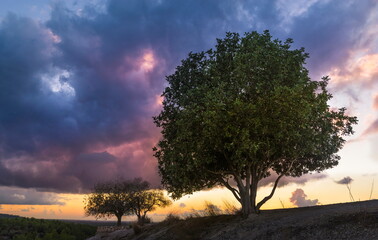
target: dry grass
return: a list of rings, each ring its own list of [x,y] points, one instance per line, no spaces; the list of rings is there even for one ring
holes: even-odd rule
[[[374,178],[372,182],[371,189],[369,199],[370,201],[372,198],[373,191],[374,185]]]
[[[163,222],[166,223],[170,224],[175,223],[181,220],[180,216],[177,215],[173,213],[169,213],[165,219],[164,218]]]
[[[239,214],[237,213],[241,210],[238,208],[234,205],[228,201],[227,200],[223,200],[223,213],[228,215],[232,215]]]
[[[226,200],[223,200],[223,205],[224,206],[220,207],[216,205],[211,202],[207,201],[204,202],[204,208],[199,210],[193,209],[191,211],[186,217],[186,219],[191,218],[196,218],[212,216],[229,215],[235,215],[239,213],[240,209],[238,208],[233,204]]]
[[[251,216],[247,219],[243,219],[239,216],[227,215],[196,217],[171,222],[167,220],[159,223],[144,226],[141,234],[133,236],[129,239],[138,240],[149,238],[152,239],[175,239],[179,240],[198,239],[378,239],[370,236],[378,236],[378,200],[370,200],[372,201],[357,202],[309,207],[269,210],[264,210],[258,217],[257,215]],[[178,220],[177,216],[173,214],[168,219]],[[360,236],[361,233],[364,238],[348,238],[349,236]]]

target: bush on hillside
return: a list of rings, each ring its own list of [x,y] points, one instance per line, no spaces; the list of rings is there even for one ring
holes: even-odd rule
[[[0,239],[29,240],[31,239],[48,240],[52,239],[57,240],[80,240],[85,239],[92,236],[96,234],[96,227],[88,225],[64,222],[56,220],[46,220],[30,218],[6,218],[0,219]]]

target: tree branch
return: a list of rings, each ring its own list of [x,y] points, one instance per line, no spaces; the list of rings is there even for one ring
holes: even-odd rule
[[[240,202],[241,202],[240,193],[237,189],[233,188],[228,182],[228,180],[226,181],[222,178],[220,178],[220,180],[226,188],[230,190],[233,194],[236,199]]]
[[[216,175],[229,175],[233,173],[230,171],[214,171],[207,169],[206,170],[210,173]]]
[[[251,180],[251,170],[249,165],[248,168],[246,170],[246,179],[245,190],[246,192],[250,190]]]
[[[278,177],[275,182],[273,187],[271,193],[262,200],[256,205],[256,211],[258,212],[261,206],[269,200],[273,196],[279,181],[284,175],[290,171],[292,167],[294,162],[296,161],[294,159],[290,164],[288,169],[285,172],[278,176]]]
[[[256,205],[256,210],[259,211],[260,207],[268,201],[274,194],[276,188],[280,179],[285,175],[283,174],[281,174],[276,180],[272,189],[271,193],[262,200]]]
[[[239,189],[239,190],[243,190],[243,195],[245,191],[244,186],[241,178],[238,174],[237,176],[235,173],[233,175]]]

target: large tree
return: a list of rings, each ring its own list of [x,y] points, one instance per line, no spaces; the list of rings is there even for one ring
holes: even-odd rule
[[[284,42],[272,38],[269,31],[260,34],[256,32],[246,33],[243,37],[236,33],[228,33],[224,39],[217,39],[217,47],[206,52],[190,53],[172,75],[167,76],[168,86],[163,93],[163,109],[159,115],[154,118],[156,125],[162,129],[162,139],[154,149],[158,162],[163,184],[175,198],[206,188],[220,185],[229,189],[242,206],[242,212],[245,217],[252,212],[258,213],[261,206],[272,197],[279,181],[284,176],[298,177],[304,174],[315,171],[319,172],[337,165],[340,158],[337,153],[342,147],[345,141],[342,137],[353,133],[352,127],[357,121],[356,117],[347,117],[345,108],[331,109],[327,102],[333,97],[326,89],[329,79],[325,77],[319,81],[312,81],[304,65],[308,54],[302,49],[291,49],[293,41],[289,39]],[[274,171],[278,176],[274,183],[271,194],[256,203],[258,183],[261,179],[268,177]]]

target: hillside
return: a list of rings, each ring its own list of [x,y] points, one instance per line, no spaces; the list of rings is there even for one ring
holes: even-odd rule
[[[194,218],[172,222],[163,222],[144,226],[141,234],[135,235],[132,230],[120,230],[112,233],[104,234],[98,234],[90,240],[103,239],[130,239],[134,240],[147,239],[178,239],[183,240],[196,239],[221,240],[231,239],[235,240],[242,239],[378,239],[378,200],[367,201],[300,208],[269,210],[264,211],[259,215],[252,215],[247,219],[242,219],[238,216],[223,215],[219,216],[209,217]]]
[[[0,213],[0,219],[3,218],[17,218],[20,216],[15,215],[5,214]]]
[[[49,220],[29,218],[19,217],[11,217],[7,216],[9,217],[0,218],[0,240],[8,240],[30,240],[34,239],[45,240],[81,240],[87,238],[92,235],[96,232],[96,227],[88,225],[72,223],[55,220]]]

